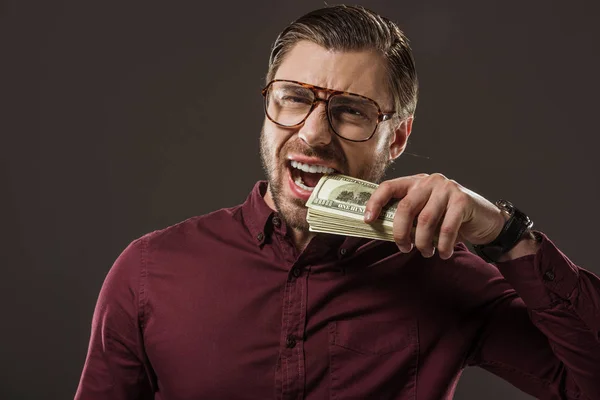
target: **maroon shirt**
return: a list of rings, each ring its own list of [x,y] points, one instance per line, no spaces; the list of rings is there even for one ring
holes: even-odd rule
[[[152,232],[131,243],[115,262],[104,283],[94,315],[89,351],[75,399],[85,400],[155,399],[164,400],[231,399],[400,399],[435,400],[450,398],[465,366],[479,365],[536,397],[547,399],[600,399],[600,278],[570,262],[543,234],[539,253],[495,266],[486,263],[459,244],[452,259],[422,258],[417,250],[403,255],[393,243],[330,235],[316,236],[304,251],[298,253],[286,232],[286,226],[263,200],[266,182],[259,182],[243,205],[192,218],[164,230]]]

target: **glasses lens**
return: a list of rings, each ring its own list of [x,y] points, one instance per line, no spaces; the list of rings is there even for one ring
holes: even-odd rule
[[[281,125],[288,126],[293,126],[301,123],[308,114],[314,101],[314,93],[310,90],[298,84],[287,82],[273,82],[270,87],[266,97],[266,110],[267,114],[272,120]]]
[[[347,95],[335,95],[330,99],[329,106],[329,116],[333,127],[337,134],[345,138],[352,140],[365,140],[371,137],[377,127],[379,110],[374,102],[359,96]]]

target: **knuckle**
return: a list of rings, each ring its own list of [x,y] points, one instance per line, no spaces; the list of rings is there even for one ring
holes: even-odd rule
[[[455,227],[451,225],[442,225],[440,229],[440,233],[444,235],[453,235],[456,231],[456,227]]]
[[[435,220],[435,219],[434,215],[428,212],[421,212],[418,217],[418,224],[425,227],[430,227],[434,224]]]
[[[405,198],[401,200],[398,204],[397,209],[402,211],[403,212],[410,212],[413,208],[413,202],[409,199],[405,197]]]
[[[439,173],[435,173],[431,175],[431,179],[439,181],[444,181],[448,179],[443,175],[444,174]]]
[[[459,189],[460,185],[454,180],[447,180],[445,183],[446,187],[450,189],[450,190],[454,190]]]
[[[462,206],[468,204],[468,203],[470,200],[470,198],[468,194],[462,191],[458,191],[454,197],[454,201],[457,205],[461,205]]]
[[[390,190],[391,190],[392,185],[391,181],[387,180],[388,181],[382,181],[384,182],[380,183],[378,189],[382,192],[386,192]]]

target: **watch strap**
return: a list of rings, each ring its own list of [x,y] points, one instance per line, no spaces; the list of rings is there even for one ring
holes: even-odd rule
[[[490,243],[483,245],[475,245],[473,246],[476,253],[487,262],[494,263],[498,262],[499,258],[512,249],[521,239],[525,233],[532,228],[533,223],[529,217],[513,206],[510,202],[504,200],[500,200],[495,203],[502,211],[509,214],[509,218],[505,223],[501,232],[495,240]]]

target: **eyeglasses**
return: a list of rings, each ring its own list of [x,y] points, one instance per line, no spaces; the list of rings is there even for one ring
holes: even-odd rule
[[[262,90],[262,94],[265,98],[265,114],[274,123],[283,127],[294,127],[303,124],[320,101],[325,103],[328,122],[334,133],[344,139],[355,142],[361,142],[369,140],[374,134],[380,122],[389,120],[396,112],[382,112],[377,102],[365,96],[347,92],[324,88],[296,81],[276,79],[272,81]],[[318,97],[319,91],[330,95],[325,99]]]

